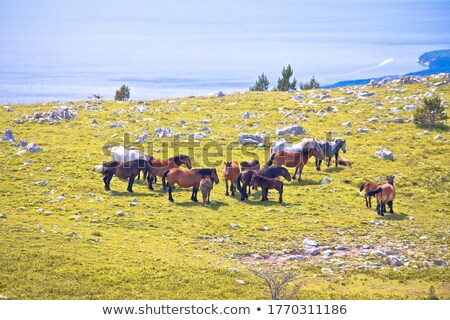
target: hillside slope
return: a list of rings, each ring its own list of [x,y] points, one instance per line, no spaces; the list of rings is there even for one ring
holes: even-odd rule
[[[438,298],[450,299],[449,268],[441,265],[449,261],[449,160],[450,148],[448,130],[418,128],[410,120],[413,112],[407,106],[418,106],[424,96],[433,93],[443,98],[447,107],[450,100],[450,87],[443,77],[422,78],[422,83],[401,86],[395,81],[377,89],[365,86],[291,93],[275,92],[246,92],[217,97],[203,97],[123,103],[93,100],[65,104],[75,118],[54,122],[28,119],[39,113],[61,110],[58,103],[4,106],[1,111],[0,130],[12,129],[16,142],[0,141],[0,230],[2,241],[0,248],[0,296],[12,299],[268,299],[268,293],[262,281],[250,272],[249,268],[289,268],[299,273],[302,286],[296,299],[428,299],[433,289]],[[248,202],[240,202],[238,197],[226,197],[223,179],[212,190],[210,208],[191,202],[189,191],[178,188],[174,193],[175,203],[169,203],[158,179],[155,191],[149,191],[143,182],[135,183],[134,194],[126,193],[126,182],[113,178],[111,185],[113,192],[104,191],[100,173],[93,171],[94,167],[109,159],[108,146],[124,143],[137,146],[159,158],[181,153],[190,154],[194,167],[215,166],[220,173],[224,160],[232,158],[239,161],[257,157],[263,162],[268,158],[266,149],[256,147],[240,148],[236,139],[240,132],[264,132],[275,137],[275,130],[293,124],[303,126],[307,132],[305,136],[285,137],[296,143],[306,136],[324,140],[329,132],[347,139],[347,153],[341,155],[354,164],[350,167],[329,167],[316,172],[312,158],[303,170],[303,182],[285,182],[284,202],[280,204],[276,193],[271,192],[268,203],[260,203],[261,191],[253,192]],[[380,218],[372,209],[367,209],[358,185],[367,180],[383,182],[386,175],[396,175],[397,198],[394,203],[395,214]],[[375,156],[380,147],[393,151],[394,161],[380,159]],[[20,139],[37,144],[41,152],[27,152],[19,144]],[[311,255],[305,239],[317,242],[318,255]],[[180,135],[177,142],[161,133],[167,128]],[[187,135],[199,132],[206,134],[190,142]],[[167,143],[179,149],[165,153]],[[323,178],[331,178],[330,184],[319,184]],[[134,143],[147,137],[144,145]]]

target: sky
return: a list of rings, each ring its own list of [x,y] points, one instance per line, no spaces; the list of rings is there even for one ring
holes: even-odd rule
[[[163,1],[69,0],[0,0],[0,77],[0,102],[3,96],[10,98],[23,94],[24,89],[32,96],[42,92],[46,98],[53,92],[69,98],[68,92],[79,90],[82,96],[88,87],[109,92],[120,83],[127,82],[135,87],[134,93],[153,95],[162,90],[166,94],[182,92],[188,94],[190,87],[211,86],[235,88],[251,85],[262,72],[266,73],[273,86],[284,65],[291,64],[298,80],[307,81],[313,75],[322,83],[329,84],[336,81],[354,78],[377,76],[385,72],[391,73],[416,71],[422,68],[414,62],[422,52],[450,48],[450,1],[413,1],[409,0],[363,1],[350,0],[336,1],[251,0],[245,1],[167,0]]]

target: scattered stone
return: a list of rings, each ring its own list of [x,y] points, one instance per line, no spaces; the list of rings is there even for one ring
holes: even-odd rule
[[[1,141],[16,142],[16,140],[13,134],[12,129],[7,129],[6,131],[5,129],[4,136],[0,138],[0,142]]]
[[[327,106],[325,110],[328,112],[337,112],[339,111],[337,107],[333,106]]]
[[[48,167],[45,169],[45,172],[51,172],[52,170],[52,168]]]
[[[406,105],[408,106],[405,106],[402,108],[406,111],[411,111],[417,108],[415,107],[417,106],[411,105]]]
[[[427,130],[425,130],[424,133],[426,135],[430,135],[431,133]]]
[[[232,225],[231,223],[231,228],[235,229],[239,227],[239,225],[234,223]]]
[[[209,124],[211,121],[207,119],[204,119],[199,122],[202,124]]]
[[[419,237],[421,238],[419,239],[424,240],[428,239],[428,237],[424,235],[424,236]]]
[[[371,123],[375,123],[378,122],[378,118],[374,117],[369,119],[365,122]]]
[[[448,266],[448,262],[443,260],[438,259],[434,261],[434,264],[438,266]]]
[[[351,127],[351,122],[345,122],[341,124],[343,125],[341,126]]]
[[[110,128],[124,128],[121,124],[117,123],[113,124],[112,125],[111,123]]]
[[[21,147],[26,147],[28,144],[26,140],[20,140],[19,145]]]
[[[48,211],[47,210],[44,214],[47,216],[53,215],[52,214],[52,213]]]
[[[357,132],[361,134],[365,134],[368,133],[369,130],[364,128],[359,128],[358,127]]]
[[[290,261],[303,261],[307,259],[302,255],[288,255],[286,259]]]
[[[181,125],[183,125],[187,123],[188,122],[184,120],[180,120],[179,123]]]
[[[347,250],[347,247],[343,246],[338,246],[334,249],[342,251]]]
[[[403,264],[403,262],[398,258],[394,256],[390,256],[389,255],[388,260],[391,266],[402,266]]]
[[[250,118],[250,114],[247,112],[246,111],[243,115],[243,119],[246,120]]]
[[[75,109],[62,105],[53,110],[49,112],[39,113],[35,113],[31,116],[27,116],[27,119],[31,121],[37,119],[38,123],[42,124],[46,122],[55,123],[59,122],[61,120],[69,120],[74,118],[78,115]]]
[[[277,129],[276,132],[277,135],[284,135],[288,134],[295,135],[306,134],[306,132],[302,126],[291,126],[280,129]]]
[[[255,145],[264,144],[266,135],[264,134],[253,134],[243,133],[239,133],[238,138],[240,144],[242,145],[246,145],[250,144]]]
[[[124,212],[123,211],[119,211],[118,213],[117,211],[117,216],[121,217],[124,216]]]
[[[387,255],[385,253],[379,250],[377,250],[374,252],[377,256],[381,257],[385,257]]]
[[[303,244],[307,246],[311,246],[313,247],[318,246],[318,243],[316,241],[308,239],[309,238],[306,238],[303,240]]]
[[[58,197],[57,198],[58,201],[62,201],[65,200],[65,196],[63,195],[62,195]]]
[[[236,280],[237,283],[243,285],[245,284],[245,281],[243,280]]]
[[[147,106],[143,105],[141,106],[137,106],[135,109],[136,112],[139,113],[143,113],[147,111],[148,111],[148,110]]]
[[[330,178],[325,178],[321,180],[320,183],[321,184],[327,184],[331,182],[333,180]]]
[[[28,152],[38,152],[42,151],[42,148],[35,146],[37,145],[33,142],[27,145],[26,150]]]
[[[194,137],[194,139],[202,139],[207,137],[208,136],[204,133],[202,132],[198,132],[190,135]]]
[[[301,95],[297,95],[295,96],[294,96],[290,99],[294,101],[299,101],[306,98],[306,97]]]
[[[46,186],[47,185],[49,181],[47,180],[41,180],[43,181],[39,181],[35,184],[42,186]]]
[[[361,97],[367,97],[374,96],[375,94],[375,92],[371,91],[372,92],[368,92],[362,91],[363,92],[358,92],[358,96]]]
[[[388,160],[394,160],[393,152],[389,150],[385,149],[383,149],[376,152],[375,151],[375,155],[376,157]]]
[[[240,272],[237,268],[229,268],[228,270],[231,272],[237,273]]]
[[[98,123],[96,119],[95,118],[92,122],[92,124],[97,125]]]
[[[433,138],[436,140],[442,139],[443,138],[439,135],[438,135]]]
[[[318,248],[310,248],[312,249],[307,249],[305,250],[305,254],[314,256],[320,254],[320,249]]]
[[[329,256],[333,255],[333,251],[329,249],[327,250],[326,250],[323,252],[325,256]]]
[[[2,218],[6,219],[7,216],[6,213],[1,213],[0,216],[0,218]]]
[[[226,95],[221,91],[220,91],[214,95],[217,97],[222,97]]]

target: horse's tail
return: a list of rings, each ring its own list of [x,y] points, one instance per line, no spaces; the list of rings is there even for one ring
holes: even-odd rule
[[[267,161],[266,166],[271,166],[273,164],[274,158],[276,153],[272,153],[271,158],[270,156],[268,163]]]
[[[368,192],[367,195],[370,197],[374,196],[378,193],[382,191],[382,188],[379,188]]]
[[[238,191],[242,194],[243,193],[242,189],[241,182],[242,173],[239,173],[238,177],[237,175],[237,179],[236,183]]]
[[[366,182],[365,182],[361,184],[360,187],[360,191],[361,193],[364,188],[366,184]]]
[[[164,172],[162,178],[162,183],[164,192],[165,192],[167,188],[166,179],[167,176],[170,171],[171,170],[168,170]]]

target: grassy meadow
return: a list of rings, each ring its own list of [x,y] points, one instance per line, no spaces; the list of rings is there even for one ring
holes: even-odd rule
[[[62,103],[42,103],[30,105],[10,105],[0,110],[0,132],[11,128],[17,142],[0,141],[0,258],[0,297],[5,299],[270,299],[266,285],[250,269],[290,270],[299,276],[291,285],[302,285],[294,299],[450,299],[450,272],[448,267],[435,265],[436,260],[450,261],[449,134],[445,129],[420,128],[408,121],[414,112],[402,110],[405,105],[418,105],[428,90],[450,102],[450,85],[433,86],[439,79],[428,78],[430,82],[400,86],[395,82],[379,88],[368,86],[297,92],[249,92],[218,96],[127,102],[99,101],[63,103],[77,111],[77,118],[52,124],[26,120],[26,116],[51,110]],[[269,193],[270,202],[260,203],[261,191],[253,192],[248,202],[239,202],[239,194],[227,198],[221,172],[225,159],[248,160],[257,155],[263,163],[268,156],[264,148],[252,147],[240,148],[237,137],[240,132],[269,134],[275,139],[275,130],[292,124],[302,125],[307,135],[284,137],[294,143],[305,137],[324,139],[329,131],[347,140],[347,153],[340,155],[353,163],[351,167],[327,168],[323,162],[321,171],[316,171],[312,157],[302,172],[303,182],[285,181],[284,202],[280,204],[276,192]],[[213,188],[210,208],[190,201],[190,190],[174,190],[174,203],[169,202],[159,179],[154,191],[149,191],[143,181],[136,181],[133,194],[126,192],[126,182],[114,177],[111,183],[112,192],[105,191],[101,174],[93,170],[95,166],[110,159],[105,145],[119,145],[128,142],[159,158],[165,158],[166,144],[173,142],[173,137],[163,138],[155,137],[155,128],[172,128],[174,133],[180,132],[179,153],[193,152],[193,168],[216,165],[221,182]],[[372,209],[366,209],[363,196],[359,194],[359,184],[368,180],[383,182],[386,175],[395,175],[397,197],[394,202],[395,214],[381,217]],[[304,238],[316,241],[323,250],[318,256],[304,254]],[[41,147],[41,152],[21,152],[18,142],[22,139]],[[394,152],[395,161],[379,159],[374,154],[381,146]],[[185,143],[187,135],[203,131],[208,137]],[[151,134],[144,145],[135,144],[135,135]],[[402,266],[390,266],[387,255],[394,255],[402,261]],[[139,114],[134,109],[145,104],[148,110]],[[330,96],[322,100],[315,96],[325,92]],[[357,95],[363,91],[375,93],[366,97]],[[329,184],[319,184],[323,178],[332,178]],[[328,106],[335,106],[338,112],[326,111]],[[368,129],[366,134],[357,133],[358,128]],[[333,250],[330,257],[323,253],[324,249]],[[405,123],[395,123],[394,118],[403,118]],[[244,120],[243,112],[249,112],[251,117]],[[351,127],[342,126],[342,122],[351,122]],[[299,93],[305,98],[293,100]],[[366,122],[375,116],[378,122]],[[110,128],[117,123],[124,128]],[[399,108],[398,114],[388,108]]]

